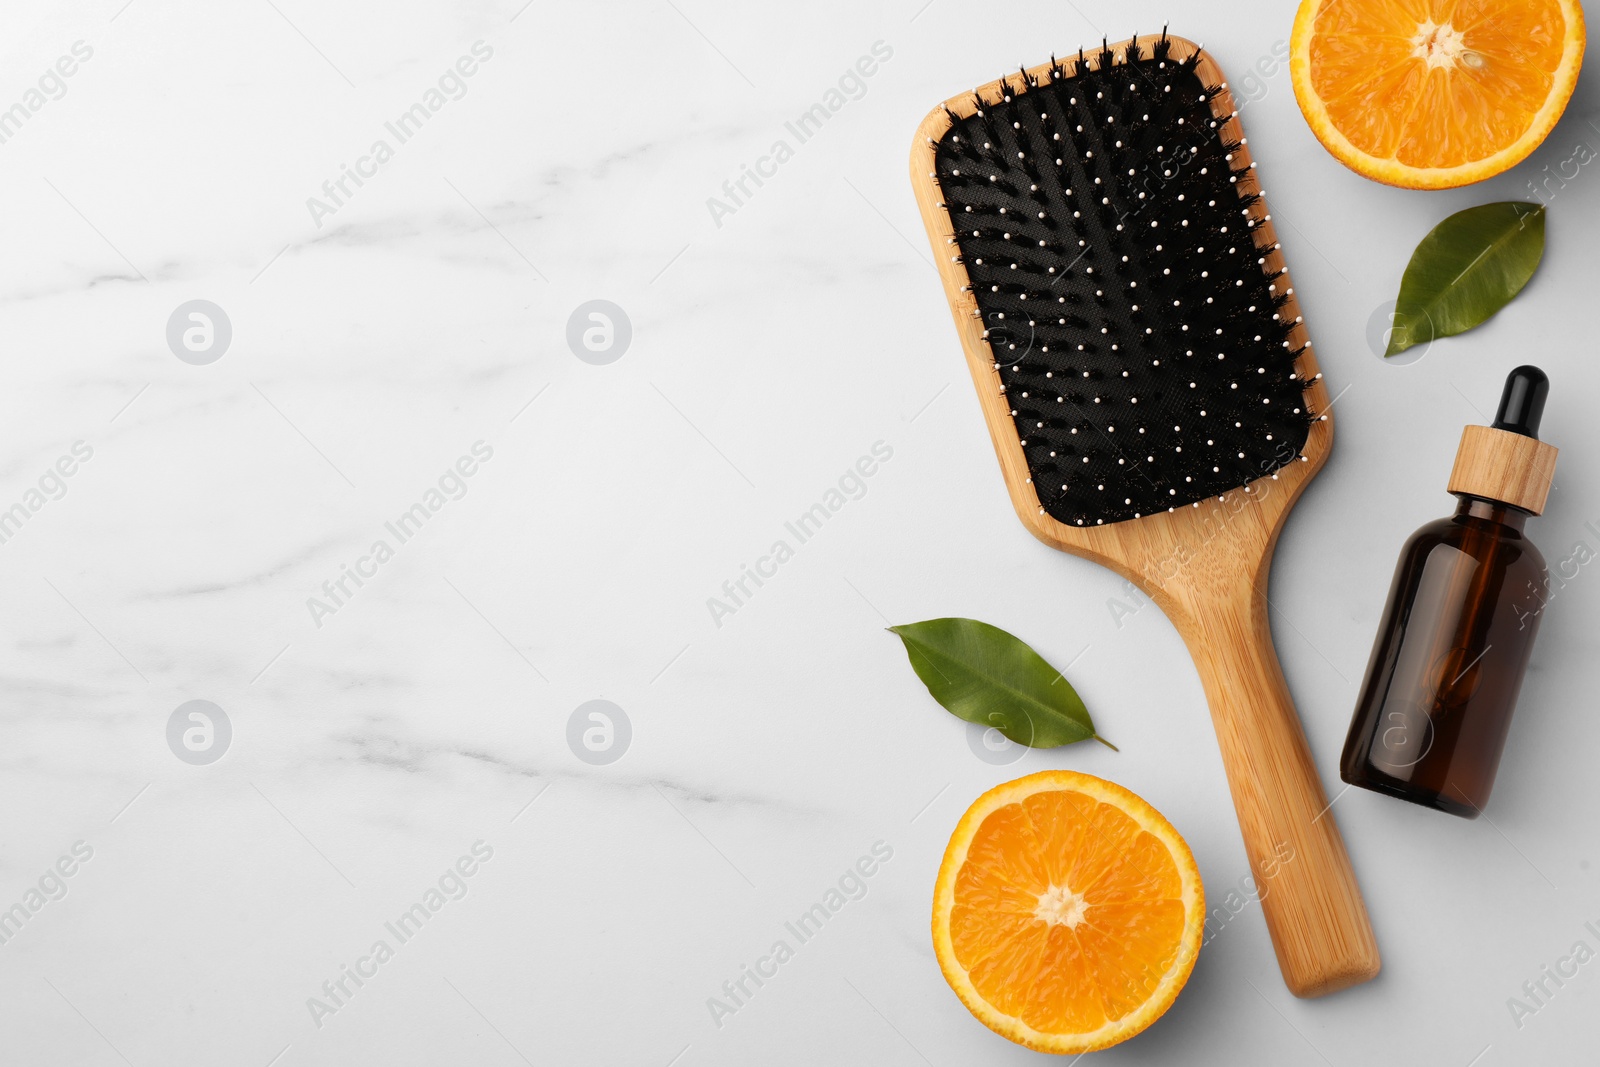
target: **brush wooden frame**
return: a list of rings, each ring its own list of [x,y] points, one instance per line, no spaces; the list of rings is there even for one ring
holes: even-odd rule
[[[1266,589],[1273,549],[1289,510],[1327,459],[1332,437],[1330,407],[1288,274],[1282,276],[1289,298],[1280,313],[1295,323],[1289,340],[1302,350],[1296,370],[1312,383],[1305,396],[1316,414],[1299,459],[1238,489],[1177,510],[1093,527],[1068,526],[1044,511],[1034,487],[967,272],[955,253],[954,229],[934,174],[936,142],[951,126],[947,111],[965,119],[977,110],[969,91],[932,110],[918,128],[911,155],[912,184],[1013,505],[1026,528],[1046,544],[1105,565],[1135,583],[1158,604],[1186,641],[1206,692],[1249,860],[1285,983],[1296,996],[1319,996],[1375,977],[1380,967],[1379,953],[1364,903],[1273,648]],[[1242,145],[1234,152],[1240,192],[1261,192],[1224,74],[1198,44],[1166,34],[1136,38],[1144,53],[1165,37],[1177,62],[1198,53],[1197,72],[1204,84],[1223,87],[1210,103],[1224,135]],[[1265,252],[1269,271],[1285,268],[1265,198],[1251,210],[1256,245]],[[1003,84],[999,79],[975,90],[987,100],[997,99]],[[1051,63],[1027,70],[1042,82],[1050,80]],[[1098,50],[1089,65],[1099,67]]]

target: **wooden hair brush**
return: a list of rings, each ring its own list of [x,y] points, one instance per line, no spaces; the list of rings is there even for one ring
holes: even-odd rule
[[[1010,495],[1025,526],[1045,543],[1106,565],[1139,585],[1162,609],[1188,644],[1206,692],[1249,860],[1285,983],[1298,997],[1324,994],[1374,977],[1381,963],[1364,903],[1274,652],[1265,592],[1274,545],[1288,511],[1327,457],[1332,433],[1329,403],[1224,76],[1208,53],[1164,32],[1022,71],[945,102],[918,129],[910,166],[916,195]]]

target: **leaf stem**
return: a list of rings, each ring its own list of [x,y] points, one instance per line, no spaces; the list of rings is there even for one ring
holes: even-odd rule
[[[1112,751],[1120,753],[1120,749],[1109,741],[1097,734],[1093,734],[1093,739],[1099,742],[1112,750]]]

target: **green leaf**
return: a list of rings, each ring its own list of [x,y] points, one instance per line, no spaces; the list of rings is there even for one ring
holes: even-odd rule
[[[1028,645],[1000,628],[968,618],[943,618],[889,628],[904,642],[912,667],[937,702],[960,719],[996,729],[1013,742],[1037,748],[1051,748],[1092,738],[1116,749],[1097,734],[1082,699],[1062,675]]]
[[[1457,212],[1439,223],[1417,246],[1404,273],[1394,313],[1394,324],[1385,357],[1393,356],[1413,346],[1469,330],[1493,316],[1525,286],[1541,260],[1545,238],[1545,206],[1524,202],[1502,202],[1482,205]]]

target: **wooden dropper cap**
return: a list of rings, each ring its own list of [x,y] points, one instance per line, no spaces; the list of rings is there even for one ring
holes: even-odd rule
[[[1548,391],[1548,377],[1538,368],[1526,364],[1509,373],[1493,426],[1468,425],[1464,430],[1448,486],[1448,492],[1494,500],[1536,515],[1542,514],[1552,481],[1558,449],[1537,439],[1537,433]]]

